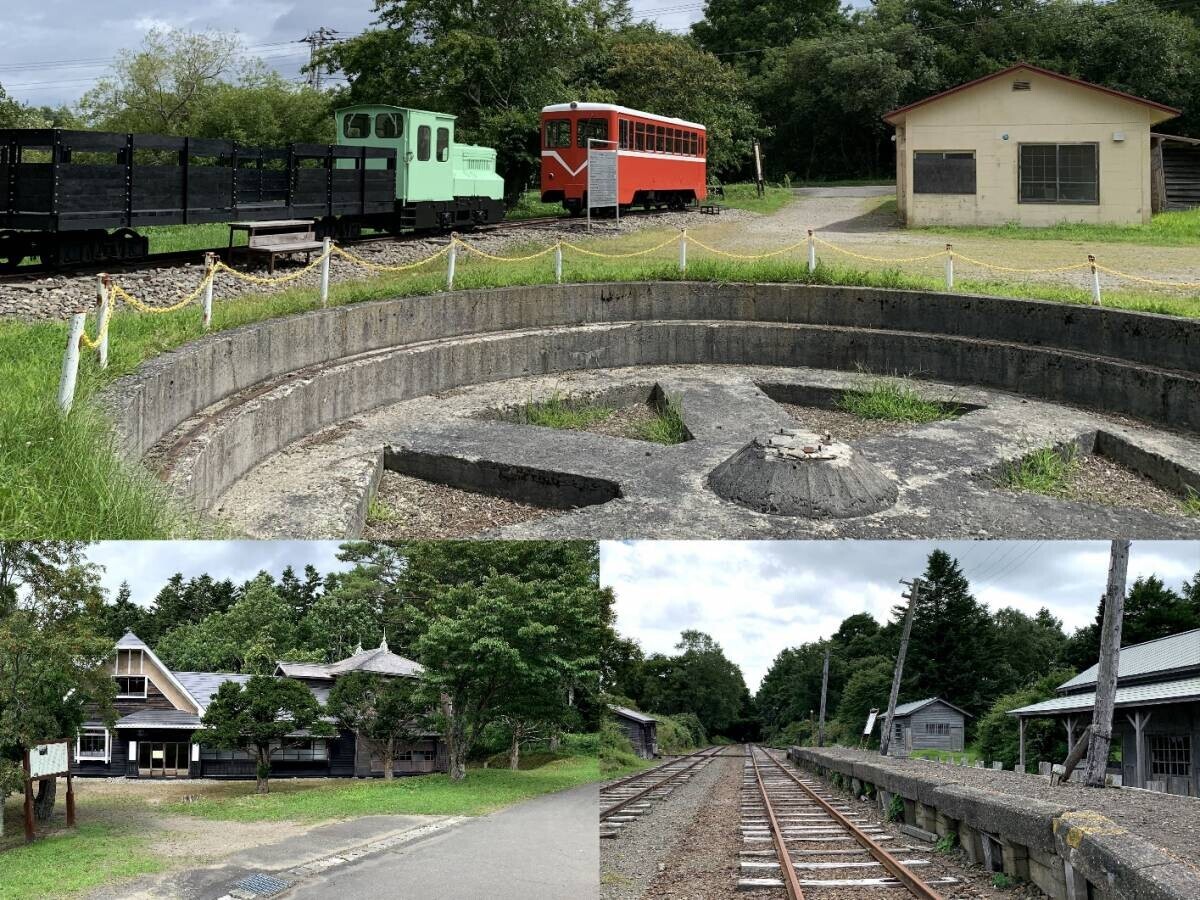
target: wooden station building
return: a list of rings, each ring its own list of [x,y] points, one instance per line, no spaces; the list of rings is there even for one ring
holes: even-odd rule
[[[921,700],[898,705],[895,710],[892,721],[893,733],[888,752],[889,756],[907,756],[911,751],[932,749],[958,752],[964,749],[965,720],[971,715],[937,696]]]
[[[247,752],[210,747],[196,739],[206,708],[225,681],[244,683],[252,676],[243,674],[173,671],[139,638],[129,631],[116,644],[110,668],[117,685],[116,707],[118,719],[111,728],[96,715],[78,730],[73,775],[148,778],[254,778],[255,762]],[[382,775],[382,763],[354,733],[342,729],[333,738],[318,738],[299,732],[272,752],[272,775],[278,777],[368,777]],[[346,659],[330,664],[279,662],[274,677],[293,678],[305,684],[323,706],[337,677],[358,670],[388,677],[420,678],[422,670],[419,664],[389,651],[385,640],[376,650],[360,650]],[[421,774],[447,770],[448,760],[445,743],[432,732],[425,739],[398,749],[395,774]]]
[[[608,706],[618,725],[629,739],[635,752],[640,758],[649,759],[658,755],[657,734],[657,722],[655,718],[633,709],[614,705]]]
[[[1195,797],[1200,795],[1200,628],[1145,643],[1124,647],[1120,651],[1113,723],[1114,741],[1119,741],[1122,751],[1121,775],[1123,785]],[[1062,723],[1071,746],[1091,721],[1094,706],[1098,663],[1057,687],[1058,697],[1009,711],[1020,723],[1022,764],[1025,756],[1024,739],[1026,721],[1037,718],[1054,718]]]

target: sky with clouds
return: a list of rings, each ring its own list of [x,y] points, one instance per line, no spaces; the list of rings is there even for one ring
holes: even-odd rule
[[[237,30],[250,51],[289,78],[300,78],[300,67],[308,60],[308,46],[297,41],[322,25],[349,36],[366,30],[375,19],[372,0],[204,0],[196,3],[171,0],[4,0],[5,26],[0,31],[0,81],[9,95],[34,105],[72,104],[104,74],[117,51],[136,48],[150,29]],[[682,31],[703,15],[703,0],[630,0],[636,19],[651,19],[664,28]]]
[[[977,598],[993,610],[1011,606],[1031,615],[1044,605],[1071,630],[1092,620],[1107,579],[1109,544],[1105,542],[784,542],[608,542],[601,544],[601,579],[616,591],[618,632],[637,639],[646,652],[672,652],[683,628],[708,632],[722,645],[728,657],[740,665],[753,692],[779,650],[830,636],[847,615],[865,611],[884,622],[904,587],[898,582],[922,575],[929,552],[939,546],[959,560]],[[1155,573],[1173,588],[1200,572],[1200,542],[1133,542],[1128,580]]]

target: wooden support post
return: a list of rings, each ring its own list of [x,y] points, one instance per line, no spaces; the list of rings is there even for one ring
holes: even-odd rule
[[[1074,747],[1075,743],[1075,739],[1074,735],[1075,731],[1075,717],[1071,716],[1065,717],[1064,725],[1067,735],[1067,745],[1069,749]]]
[[[1126,714],[1127,719],[1134,729],[1134,775],[1132,787],[1144,788],[1146,784],[1146,776],[1144,734],[1144,730],[1153,713],[1148,712],[1135,711],[1132,715]]]
[[[947,255],[945,265],[945,281],[947,290],[953,289],[954,285],[954,258],[951,244],[947,242],[946,247]]]
[[[102,273],[98,276],[97,289],[97,317],[99,332],[99,345],[97,349],[99,367],[106,370],[108,363],[108,333],[105,324],[108,319],[111,300],[110,285],[110,276]]]
[[[1019,731],[1019,758],[1018,762],[1022,772],[1025,772],[1026,760],[1025,742],[1026,722],[1025,717],[1018,717]]]
[[[1092,285],[1092,305],[1101,305],[1101,288],[1099,274],[1097,269],[1095,256],[1089,254],[1088,259],[1090,266]]]
[[[328,302],[331,255],[331,242],[329,237],[325,237],[322,242],[322,251],[323,255],[321,263],[320,274],[320,297],[322,309],[328,306]]]
[[[831,649],[827,646],[824,658],[820,706],[820,714],[817,738],[817,747],[823,747],[824,743],[824,739],[830,660]]]
[[[1073,772],[1088,750],[1091,736],[1092,727],[1090,723],[1084,730],[1078,741],[1073,744],[1069,744],[1070,752],[1064,763],[1064,770],[1059,777],[1059,783],[1068,783]]]
[[[205,276],[207,280],[202,297],[202,328],[207,331],[211,327],[214,284],[214,271],[216,260],[216,255],[210,252],[205,254]]]
[[[35,838],[34,823],[33,796],[29,750],[25,749],[23,759],[24,789],[24,827],[26,842],[31,843]]]
[[[889,705],[881,735],[880,754],[886,757],[892,735],[893,721],[906,653],[911,633],[915,605],[919,598],[925,582],[917,577],[911,583],[902,581],[903,584],[910,584],[910,592],[901,596],[909,600],[904,622],[900,646],[897,656],[889,699]]]
[[[74,764],[74,749],[69,741],[67,745],[68,759],[66,805],[66,823],[68,827],[75,827],[76,823],[76,814],[75,799],[73,783],[73,776],[71,770]]]
[[[1120,652],[1122,624],[1130,545],[1130,540],[1113,540],[1111,544],[1110,563],[1104,617],[1102,625],[1100,657],[1097,672],[1096,693],[1085,777],[1088,787],[1104,787],[1111,737]]]
[[[561,284],[563,275],[563,259],[562,244],[560,240],[556,245],[555,252],[555,280],[557,284]]]
[[[454,280],[456,272],[457,246],[457,233],[452,233],[450,239],[451,242],[448,254],[447,279],[446,285],[448,291],[453,289]]]
[[[680,273],[686,272],[687,260],[687,236],[686,229],[681,231],[679,247],[679,269]]]
[[[69,330],[69,335],[61,372],[58,399],[58,404],[63,413],[68,413],[72,408],[77,379],[80,356],[80,341],[85,328],[86,312],[73,315]]]
[[[816,246],[814,233],[812,229],[808,229],[807,266],[810,273],[814,271],[816,267]]]

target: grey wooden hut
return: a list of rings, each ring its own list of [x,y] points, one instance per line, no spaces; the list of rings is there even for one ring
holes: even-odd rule
[[[656,733],[657,719],[635,710],[610,704],[610,709],[618,725],[629,739],[635,752],[640,758],[647,759],[655,757],[658,753],[657,737]]]
[[[888,752],[893,756],[906,756],[913,751],[930,749],[957,752],[963,750],[965,745],[965,720],[971,715],[960,708],[938,697],[933,697],[898,705],[892,720],[893,733]]]

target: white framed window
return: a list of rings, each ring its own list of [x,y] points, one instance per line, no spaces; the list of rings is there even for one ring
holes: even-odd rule
[[[139,698],[143,699],[147,697],[147,678],[143,676],[118,675],[113,677],[117,684],[117,698]]]
[[[144,674],[144,652],[140,649],[130,649],[128,650],[118,650],[114,668],[114,675]]]
[[[77,734],[76,761],[101,761],[106,764],[110,762],[111,756],[111,736],[109,731],[102,726],[83,726]]]

